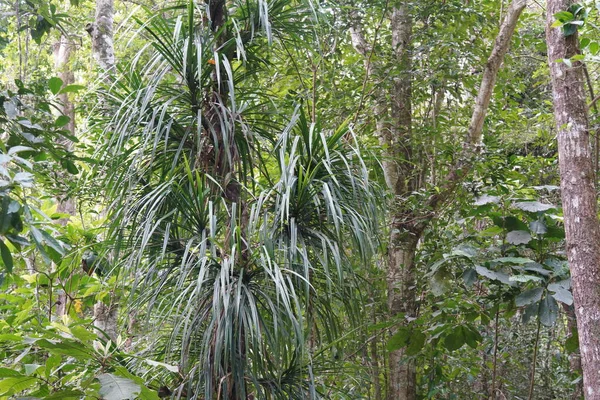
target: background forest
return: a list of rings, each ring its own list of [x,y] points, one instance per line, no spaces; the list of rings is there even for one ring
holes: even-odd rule
[[[600,4],[594,1],[456,0],[172,0],[156,3],[149,0],[0,0],[0,399],[390,399],[582,399],[584,392],[578,333],[566,247],[558,155],[551,68],[577,69],[585,93],[591,145],[581,146],[597,176],[600,146],[597,130],[600,65]],[[572,54],[548,60],[547,28],[571,43]],[[599,383],[588,378],[586,399],[598,399]]]

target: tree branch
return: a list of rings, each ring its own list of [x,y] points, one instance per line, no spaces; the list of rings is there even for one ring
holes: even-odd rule
[[[473,166],[477,155],[481,152],[483,126],[499,69],[508,50],[520,15],[527,5],[527,0],[513,0],[508,10],[495,41],[494,47],[485,67],[480,88],[477,97],[467,135],[460,157],[446,177],[445,184],[440,191],[429,198],[426,205],[433,213],[446,201],[450,198],[457,186],[466,176]]]

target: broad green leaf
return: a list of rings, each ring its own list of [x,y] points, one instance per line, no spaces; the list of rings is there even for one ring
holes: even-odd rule
[[[450,351],[454,351],[462,347],[465,343],[465,336],[462,327],[458,326],[459,327],[454,328],[451,333],[447,335],[444,339],[444,347]]]
[[[101,387],[99,392],[105,400],[129,400],[136,399],[142,388],[132,380],[108,373],[105,373],[98,376],[97,378],[100,382]]]
[[[60,115],[56,120],[54,124],[55,127],[60,128],[67,125],[70,121],[70,119],[69,117],[65,115]]]
[[[571,282],[570,278],[568,279],[562,280],[558,282],[552,283],[548,285],[548,289],[551,291],[555,292],[561,290],[569,290],[571,287]]]
[[[476,266],[475,268],[478,274],[493,280],[497,280],[505,284],[513,286],[515,285],[515,283],[510,281],[509,276],[506,274],[502,272],[496,271],[492,271],[482,266]]]
[[[12,255],[9,249],[4,242],[5,241],[0,240],[0,252],[1,258],[5,268],[8,273],[12,273],[13,267],[13,260]]]
[[[515,299],[515,303],[517,307],[522,307],[539,301],[543,295],[544,289],[539,287],[524,292],[518,295]]]
[[[578,335],[576,331],[569,336],[565,342],[565,350],[570,354],[576,352],[579,348],[579,346]]]
[[[408,343],[409,338],[411,334],[411,329],[407,327],[401,327],[388,341],[386,346],[389,351],[393,351],[398,350],[406,346]]]
[[[535,272],[544,276],[549,276],[551,273],[551,271],[547,270],[544,266],[538,263],[532,262],[534,263],[529,263],[524,265],[524,270],[528,271]]]
[[[74,341],[69,341],[65,339],[61,342],[53,343],[47,340],[43,339],[36,342],[38,346],[46,349],[53,354],[60,355],[65,355],[73,357],[82,360],[88,360],[93,358],[90,352],[85,350],[81,343]]]
[[[519,230],[517,231],[512,231],[507,234],[506,239],[507,242],[514,245],[526,244],[530,242],[532,238],[530,233],[526,231]]]
[[[41,366],[42,365],[36,364],[24,364],[25,372],[26,375],[30,376],[34,374]]]
[[[498,204],[500,200],[500,198],[501,197],[488,195],[487,194],[480,197],[475,200],[474,205],[478,206],[492,203],[494,204]]]
[[[451,288],[452,284],[452,274],[445,268],[441,268],[433,274],[430,283],[431,290],[434,296],[440,296],[446,292]]]
[[[33,386],[37,383],[37,378],[33,377],[25,376],[20,377],[14,377],[6,378],[0,381],[0,395],[11,395],[20,392],[29,388]]]
[[[574,19],[574,15],[570,12],[566,11],[561,11],[555,14],[554,13],[554,18],[559,21],[563,23],[571,21]]]
[[[34,149],[30,147],[26,146],[14,146],[9,149],[7,154],[10,155],[18,154],[18,153],[22,152],[33,151]],[[14,158],[17,159],[19,158]]]
[[[74,175],[78,174],[80,172],[79,171],[76,165],[72,160],[68,159],[63,159],[61,163],[64,168],[70,173]]]
[[[80,91],[86,89],[86,87],[81,85],[71,84],[73,85],[68,85],[63,88],[59,91],[59,94],[67,93],[71,93]]]
[[[539,317],[542,324],[548,327],[553,326],[558,316],[558,306],[555,299],[551,296],[546,296],[540,303]]]
[[[555,205],[550,204],[546,204],[536,201],[527,201],[525,202],[519,202],[515,203],[515,206],[520,209],[524,211],[531,212],[541,212],[546,211],[552,209],[556,209]]]
[[[498,216],[492,218],[495,225],[507,231],[522,230],[528,230],[528,225],[523,222],[519,219],[513,216],[503,217]]]
[[[539,220],[537,221],[532,221],[529,226],[531,232],[538,235],[542,235],[546,233],[547,232],[547,228],[545,223],[544,222],[544,221]]]
[[[56,77],[51,77],[48,82],[48,86],[50,90],[54,95],[58,94],[63,84],[63,82],[60,78]]]
[[[10,368],[0,367],[0,378],[13,377],[23,377],[23,375],[19,372]]]
[[[472,268],[467,268],[463,273],[463,279],[467,287],[471,287],[477,280],[477,272]]]
[[[469,325],[465,325],[462,329],[465,339],[466,344],[470,347],[475,349],[479,343],[483,341],[483,339],[481,335],[476,329]]]
[[[46,378],[48,378],[52,375],[55,368],[59,366],[62,360],[61,356],[57,354],[50,354],[50,355],[47,359],[45,365],[45,374]]]
[[[572,293],[568,290],[564,289],[560,289],[551,295],[556,299],[556,300],[569,306],[573,304],[573,298]]]
[[[509,277],[509,280],[513,282],[521,282],[521,283],[533,281],[538,282],[542,281],[543,279],[538,276],[530,275],[513,275]]]
[[[590,43],[588,48],[589,50],[592,55],[597,55],[600,49],[600,45],[598,42],[594,41]]]
[[[419,353],[424,346],[426,338],[425,334],[418,330],[414,330],[411,336],[410,336],[408,345],[406,349],[406,356],[413,356]]]
[[[590,44],[591,40],[588,38],[582,38],[580,41],[580,46],[582,49],[586,47]]]
[[[76,390],[61,390],[57,392],[55,392],[45,397],[44,396],[44,400],[76,400],[81,398],[85,395],[83,392]]]

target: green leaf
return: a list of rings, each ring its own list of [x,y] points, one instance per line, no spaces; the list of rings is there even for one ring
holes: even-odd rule
[[[69,117],[65,115],[60,115],[56,120],[54,124],[55,127],[60,128],[67,125],[70,121],[70,117]]]
[[[540,303],[540,307],[539,314],[540,322],[545,326],[549,327],[553,326],[558,316],[558,306],[555,299],[551,296],[546,296]]]
[[[58,94],[63,84],[63,80],[57,77],[51,77],[48,82],[48,86],[50,90],[54,95]]]
[[[515,303],[517,307],[525,306],[536,302],[540,300],[545,289],[539,287],[524,292],[518,295],[515,299]]]
[[[559,21],[563,23],[571,21],[574,19],[574,15],[571,13],[567,11],[561,11],[555,14],[554,13],[554,18]]]
[[[9,249],[4,242],[5,241],[0,240],[0,252],[1,258],[5,268],[8,273],[12,273],[13,267],[13,260],[12,255]]]
[[[507,234],[506,239],[507,242],[514,245],[526,244],[530,242],[532,238],[530,233],[526,231],[518,230],[516,231],[512,231]]]
[[[63,338],[64,342],[53,343],[45,339],[37,340],[35,344],[42,348],[46,349],[53,354],[58,355],[65,355],[70,356],[76,358],[80,360],[88,360],[94,358],[89,352],[85,351],[85,349],[80,342],[72,341],[68,341]]]
[[[434,273],[431,279],[430,284],[431,290],[434,296],[440,296],[446,292],[451,288],[452,284],[452,273],[448,272],[446,268],[441,268]]]
[[[573,304],[573,298],[572,294],[569,290],[563,289],[559,289],[553,294],[552,295],[556,300],[569,306]]]
[[[531,275],[513,275],[509,277],[509,280],[513,282],[521,282],[521,283],[533,281],[538,282],[542,281],[543,279],[537,276]]]
[[[29,388],[33,386],[37,383],[37,378],[33,377],[25,376],[20,377],[12,377],[4,379],[0,381],[0,395],[11,395],[20,392]]]
[[[60,94],[67,93],[71,93],[80,91],[86,89],[86,87],[81,85],[76,85],[72,84],[74,85],[68,85],[61,89],[59,93]]]
[[[480,197],[475,200],[474,205],[479,206],[489,204],[498,204],[500,200],[500,198],[501,197],[488,195],[487,194]]]
[[[10,368],[0,367],[0,378],[13,377],[23,377],[23,375],[19,372]]]
[[[528,228],[527,224],[526,224],[517,218],[512,216],[506,217],[493,217],[494,224],[498,226],[507,231],[522,230],[527,230]]]
[[[79,399],[85,394],[83,392],[75,390],[61,390],[53,393],[48,396],[44,397],[44,400],[63,400],[61,399],[69,400],[74,399],[72,400]]]
[[[576,352],[579,348],[578,334],[576,330],[566,339],[565,344],[565,350],[570,354]]]
[[[467,326],[463,327],[463,332],[465,337],[465,341],[468,346],[474,349],[477,348],[478,343],[482,342],[483,340],[482,336],[481,335],[476,329],[469,325],[470,326]]]
[[[591,40],[588,38],[582,38],[580,41],[580,46],[582,49],[586,47],[590,44]]]
[[[531,263],[534,261],[529,258],[519,257],[502,257],[491,260],[493,262],[507,263],[514,264],[524,264]]]
[[[408,343],[409,338],[411,334],[411,329],[407,327],[401,327],[388,341],[386,346],[388,351],[393,351],[398,350],[406,346]]]
[[[546,233],[547,229],[546,225],[543,220],[540,220],[536,221],[532,221],[529,226],[531,232],[538,235],[542,235]]]
[[[73,161],[69,159],[63,159],[61,163],[64,168],[70,173],[74,175],[78,174],[79,172],[78,168],[77,167]]]
[[[34,374],[41,366],[42,365],[36,364],[24,364],[25,372],[26,375],[30,376]]]
[[[410,336],[408,345],[406,351],[406,356],[413,356],[419,353],[424,346],[426,338],[425,334],[420,331],[415,330],[411,336]]]
[[[173,373],[179,373],[179,367],[176,365],[172,365],[152,360],[146,358],[145,362],[152,366],[157,366],[162,367]]]
[[[453,329],[451,333],[447,335],[444,339],[444,346],[447,350],[452,351],[458,350],[460,348],[465,344],[465,336],[462,327],[458,326]]]
[[[59,366],[62,360],[61,356],[56,354],[52,354],[47,358],[45,366],[45,377],[48,378],[52,375],[55,368]]]
[[[555,205],[550,204],[546,204],[536,201],[526,201],[524,202],[519,202],[515,203],[515,206],[520,209],[524,211],[531,212],[541,212],[546,211],[552,209],[556,209]]]
[[[476,271],[472,268],[467,268],[463,273],[463,279],[467,287],[471,287],[477,280],[477,275]]]
[[[136,399],[142,388],[132,380],[108,373],[103,373],[96,378],[100,381],[101,386],[99,392],[105,400],[125,400]]]
[[[600,44],[597,42],[595,41],[590,43],[588,48],[591,54],[596,56],[600,49]]]
[[[552,272],[544,268],[544,266],[538,263],[532,262],[534,263],[529,263],[524,266],[524,270],[538,273],[539,274],[545,276],[549,276]]]
[[[563,35],[566,37],[570,36],[576,33],[577,31],[577,25],[572,23],[568,23],[563,25]],[[570,62],[570,60],[564,59],[564,63],[571,67]],[[566,62],[569,61],[568,63]]]
[[[516,284],[510,281],[510,279],[508,275],[502,272],[494,271],[489,270],[489,269],[482,266],[476,266],[475,268],[478,274],[493,280],[496,280],[508,285],[513,286]]]

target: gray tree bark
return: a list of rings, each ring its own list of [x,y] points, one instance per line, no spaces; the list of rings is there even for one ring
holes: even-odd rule
[[[412,20],[409,1],[401,1],[393,8],[390,19],[392,34],[392,48],[401,73],[393,80],[390,103],[385,103],[386,96],[380,92],[376,103],[377,133],[384,152],[382,161],[386,183],[395,199],[390,211],[390,236],[388,245],[387,264],[388,308],[392,318],[402,314],[409,317],[416,316],[416,298],[415,259],[418,243],[425,229],[439,208],[446,203],[473,166],[482,140],[483,125],[498,72],[509,46],[520,15],[528,0],[513,0],[507,12],[484,70],[481,87],[478,93],[462,155],[441,184],[442,190],[431,196],[420,210],[403,208],[402,200],[421,185],[419,165],[422,161],[412,146],[414,139],[412,135],[412,65],[411,52]],[[400,349],[389,353],[389,372],[387,394],[387,400],[416,400],[416,365],[405,356],[405,349]],[[350,34],[353,45],[359,54],[367,57],[372,48],[365,39],[355,11],[351,16]],[[376,67],[367,65],[367,74],[371,74]]]
[[[107,83],[111,82],[111,74],[114,72],[116,63],[115,57],[113,36],[114,6],[113,0],[96,0],[96,6],[95,21],[87,25],[86,29],[90,35],[92,40],[92,48],[93,56],[104,74],[104,79]],[[109,304],[100,301],[94,305],[94,326],[106,334],[111,341],[115,342],[118,335],[117,325],[118,317],[118,305],[111,297]]]
[[[94,58],[102,70],[106,73],[112,72],[116,63],[115,58],[113,36],[114,29],[113,28],[114,4],[113,0],[96,0],[96,6],[95,21],[87,25],[86,28],[92,39],[92,50]]]
[[[54,67],[58,76],[62,81],[64,85],[69,85],[74,83],[74,75],[69,65],[71,54],[73,50],[73,44],[65,35],[61,35],[59,39],[53,46]],[[66,127],[69,131],[71,135],[75,135],[75,119],[74,106],[67,93],[58,94],[59,104],[59,109],[62,114],[70,118],[70,120]],[[73,198],[58,198],[57,212],[71,215],[75,215],[75,204]],[[56,317],[59,319],[66,314],[67,295],[63,290],[59,290],[57,295],[56,306]],[[72,149],[72,142],[67,139],[60,139],[57,141],[68,149]],[[57,222],[65,226],[68,222],[68,218],[63,218]]]
[[[594,178],[593,157],[589,139],[589,129],[583,71],[581,63],[575,62],[570,66],[557,60],[570,58],[580,53],[577,33],[565,37],[561,28],[552,28],[555,13],[566,11],[574,2],[570,0],[547,0],[547,36],[549,64],[553,90],[554,113],[558,134],[559,165],[561,180],[561,191],[567,248],[566,249],[571,275],[579,338],[584,386],[584,395],[586,399],[600,399],[600,228],[597,213],[597,199]]]
[[[60,39],[53,45],[54,66],[58,76],[62,81],[64,86],[74,84],[74,75],[69,65],[69,61],[75,45],[65,35],[61,35]],[[68,116],[70,120],[66,127],[73,137],[75,134],[75,115],[73,103],[70,101],[68,93],[60,93],[58,97],[60,104],[60,111],[63,115]],[[76,210],[74,201],[71,197],[66,199],[62,198],[59,202],[57,209],[58,213],[63,213],[71,215],[75,215]],[[60,144],[65,146],[69,151],[72,147],[72,142],[67,139],[59,139]],[[61,219],[59,222],[65,226],[69,219]]]

